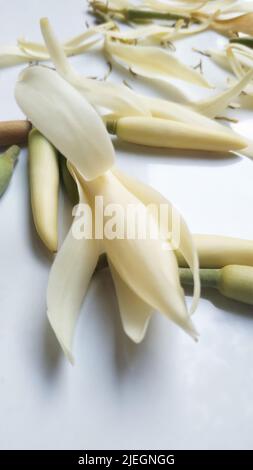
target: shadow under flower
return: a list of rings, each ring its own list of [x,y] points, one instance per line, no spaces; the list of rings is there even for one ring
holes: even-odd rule
[[[194,166],[225,166],[238,163],[243,158],[240,155],[227,152],[212,152],[196,150],[186,150],[152,147],[128,143],[114,137],[113,141],[115,150],[128,154],[130,159],[132,156],[136,156],[146,158],[158,158],[166,159],[169,165],[178,165],[178,163],[182,163]]]
[[[240,302],[223,296],[220,292],[215,289],[209,288],[203,288],[201,291],[201,298],[209,301],[216,307],[230,314],[238,316],[242,316],[249,319],[253,319],[253,308],[251,305]],[[191,287],[184,287],[185,295],[192,295]]]

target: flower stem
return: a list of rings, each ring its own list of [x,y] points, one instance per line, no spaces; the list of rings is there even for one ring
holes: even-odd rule
[[[0,122],[0,146],[7,146],[15,144],[23,144],[27,143],[28,135],[32,127],[30,122],[26,120],[15,120],[11,121],[4,121]]]
[[[200,269],[199,271],[201,283],[202,287],[214,288],[218,288],[219,286],[219,282],[221,274],[221,270],[219,269]],[[180,268],[179,271],[180,275],[180,279],[183,285],[193,285],[193,278],[191,270],[187,268]]]
[[[14,165],[16,161],[20,151],[20,147],[19,147],[16,145],[12,145],[12,146],[8,148],[5,152],[3,157],[1,158],[9,159],[13,164]]]
[[[107,131],[110,133],[108,134],[116,135],[117,133],[117,120],[109,120],[107,122],[106,120],[106,125]]]
[[[186,15],[183,15],[173,14],[169,12],[163,12],[149,11],[134,9],[124,9],[126,10],[121,10],[121,12],[126,20],[129,21],[137,21],[158,20],[173,20],[178,21],[176,20],[183,19],[189,21],[190,17]]]
[[[171,20],[176,21],[182,19],[186,20],[187,24],[191,18],[187,13],[183,14],[176,14],[168,12],[161,12],[152,10],[148,10],[131,8],[121,8],[123,9],[115,8],[111,8],[106,4],[99,1],[95,1],[90,4],[95,12],[100,13],[104,15],[109,14],[110,16],[114,16],[119,17],[125,21],[134,22],[139,22],[153,20]]]
[[[253,39],[252,37],[244,38],[246,37],[241,37],[239,38],[232,38],[230,39],[230,43],[234,44],[240,44],[248,47],[252,49],[253,49]]]
[[[1,155],[0,156],[0,198],[6,190],[10,182],[12,175],[15,163],[17,159],[20,149],[18,146],[14,145],[8,149]]]

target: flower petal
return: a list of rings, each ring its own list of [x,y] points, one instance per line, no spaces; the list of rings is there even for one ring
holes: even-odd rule
[[[32,61],[42,61],[47,60],[50,58],[46,48],[44,45],[36,42],[26,40],[22,38],[17,40],[17,46],[0,46],[0,67],[6,67],[22,63],[28,63]],[[114,22],[109,22],[100,25],[92,27],[80,35],[74,37],[69,40],[62,46],[67,56],[71,56],[83,53],[99,41],[104,33],[114,27]]]
[[[253,36],[253,13],[251,12],[242,15],[227,19],[216,19],[216,20],[212,22],[212,26],[216,31],[228,33],[235,32],[239,32]]]
[[[44,54],[40,54],[28,53],[17,46],[0,46],[0,67],[7,67],[12,66],[18,64],[26,63],[30,62],[34,60],[44,60]]]
[[[79,93],[87,99],[95,106],[107,108],[116,114],[123,115],[127,114],[132,115],[138,115],[149,114],[148,110],[140,99],[138,99],[132,91],[128,87],[104,81],[95,80],[80,76],[71,65],[67,59],[66,55],[62,46],[56,37],[52,28],[47,18],[43,18],[41,21],[41,30],[49,52],[51,59],[60,75],[67,81],[76,88]]]
[[[123,66],[129,68],[139,75],[149,78],[167,80],[171,77],[185,81],[203,87],[210,88],[210,86],[203,76],[195,70],[180,62],[179,59],[167,51],[160,48],[149,46],[133,46],[111,41],[107,37],[105,40],[105,50],[108,55],[123,64]]]
[[[107,32],[107,37],[119,40],[123,42],[130,43],[136,41],[143,43],[149,43],[159,44],[173,41],[189,36],[196,34],[205,30],[210,26],[210,20],[204,22],[198,25],[193,28],[185,28],[184,24],[175,27],[165,26],[161,26],[157,24],[153,23],[152,24],[121,31],[114,30]]]
[[[79,311],[93,273],[96,266],[99,254],[97,242],[93,239],[76,239],[73,235],[71,227],[67,236],[62,246],[55,259],[50,273],[47,294],[47,313],[49,321],[64,352],[72,364],[74,362],[71,350],[75,327],[77,320]],[[85,195],[77,179],[80,203],[88,203]]]
[[[108,262],[113,279],[115,287],[119,305],[121,319],[124,331],[129,338],[136,343],[140,343],[144,339],[153,310],[150,306],[143,301],[122,279],[108,258]]]
[[[157,98],[146,97],[142,96],[147,106],[149,106],[152,116],[164,119],[172,120],[198,126],[203,127],[207,129],[213,129],[219,132],[230,131],[227,127],[193,109],[194,105],[190,106],[186,106],[181,104]]]
[[[136,198],[116,177],[112,172],[108,172],[93,182],[81,182],[88,190],[92,197],[99,195],[103,196],[104,207],[116,202],[123,210],[123,216],[117,220],[117,229],[123,232],[123,237],[109,238],[104,236],[103,245],[106,253],[120,276],[133,291],[145,302],[168,317],[196,340],[197,334],[187,312],[183,291],[180,284],[179,274],[177,261],[171,245],[161,238],[148,236],[158,229],[157,223],[140,199]],[[128,229],[135,230],[143,226],[143,215],[145,215],[145,231],[146,237],[139,237],[137,232],[134,237],[128,237]],[[129,227],[129,221],[127,215],[129,206],[141,209],[141,214],[137,211],[133,226]]]
[[[191,234],[184,219],[173,206],[173,214],[178,216],[180,223],[180,237],[179,244],[177,251],[181,253],[192,271],[194,278],[194,292],[192,304],[190,313],[192,313],[196,310],[200,295],[199,265],[197,251]],[[115,168],[113,172],[127,189],[131,192],[146,205],[155,204],[158,206],[165,203],[168,207],[169,213],[172,214],[172,204],[163,196],[153,188],[135,179]],[[172,228],[173,230],[172,224],[173,222],[171,218],[169,227],[164,227],[165,231],[170,231],[173,235]]]
[[[23,111],[35,127],[71,162],[76,166],[86,179],[93,179],[106,171],[114,164],[115,156],[113,147],[110,139],[105,131],[103,122],[91,105],[69,84],[54,71],[43,66],[34,66],[26,69],[20,74],[16,89],[16,100]]]
[[[231,102],[238,97],[252,79],[253,77],[253,70],[250,70],[247,74],[243,74],[243,78],[242,78],[229,88],[223,92],[210,98],[204,99],[200,101],[193,104],[192,108],[200,113],[202,113],[206,116],[212,118],[217,116],[224,111]]]

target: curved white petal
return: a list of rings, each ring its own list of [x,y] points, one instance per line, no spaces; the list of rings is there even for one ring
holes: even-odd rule
[[[186,81],[199,86],[210,88],[210,86],[203,76],[195,70],[182,63],[176,56],[160,48],[149,46],[135,46],[127,45],[112,41],[107,38],[105,41],[105,51],[113,58],[119,61],[139,75],[149,78],[166,80],[170,77]]]
[[[194,110],[204,114],[206,116],[213,118],[217,116],[224,111],[231,102],[238,97],[252,79],[253,77],[253,70],[250,71],[229,88],[223,92],[210,98],[202,100],[191,105]]]
[[[16,46],[0,46],[0,67],[7,67],[12,66],[18,64],[27,63],[36,60],[44,60],[45,58],[45,54],[41,53],[36,54],[32,51],[27,52],[27,51],[21,49],[20,47]]]
[[[178,27],[162,26],[158,24],[153,23],[146,25],[134,28],[121,31],[114,30],[107,32],[107,36],[125,42],[137,41],[139,42],[159,44],[169,42],[192,35],[196,34],[205,30],[210,25],[210,21],[201,23],[193,28],[188,27],[188,28],[183,27],[184,25]]]
[[[231,129],[212,119],[202,114],[196,110],[192,109],[195,105],[195,103],[190,105],[184,105],[166,100],[157,98],[145,97],[143,95],[143,98],[149,107],[153,117],[157,117],[159,118],[173,120],[184,123],[199,126],[202,128],[213,129],[219,132],[233,132]]]
[[[108,172],[93,182],[82,182],[88,189],[90,197],[102,195],[105,208],[112,203],[123,209],[122,216],[117,218],[117,228],[124,236],[111,239],[105,236],[103,240],[105,251],[120,276],[137,295],[148,304],[168,317],[194,338],[198,336],[188,315],[183,291],[180,284],[177,260],[170,243],[165,241],[159,236],[155,237],[145,236],[156,232],[158,228],[157,223],[144,204],[119,181],[112,172]],[[129,206],[141,209],[141,216],[138,210],[132,225],[128,222],[127,211]],[[143,213],[146,218],[144,236],[139,236],[137,231],[139,226],[143,227]],[[136,230],[135,236],[129,237],[128,228]]]
[[[49,278],[47,294],[47,313],[49,321],[64,352],[71,363],[75,362],[74,361],[71,350],[75,327],[81,305],[89,284],[91,278],[97,263],[99,253],[97,242],[93,239],[79,239],[74,238],[71,227],[67,236],[63,244],[54,261]],[[84,192],[77,181],[80,199],[80,203],[87,202]]]
[[[144,103],[126,86],[103,81],[95,80],[80,76],[71,65],[67,59],[64,49],[56,37],[47,18],[41,19],[41,30],[49,52],[51,59],[60,75],[67,81],[75,87],[78,92],[92,103],[93,105],[107,108],[116,114],[123,115],[137,115],[150,114]]]
[[[199,262],[196,248],[194,244],[193,238],[184,220],[173,206],[173,214],[178,216],[180,223],[180,234],[179,245],[177,249],[185,259],[193,274],[194,280],[194,289],[193,300],[190,313],[195,313],[200,296]],[[156,190],[122,172],[118,169],[114,168],[113,172],[117,176],[124,186],[146,205],[153,204],[167,204],[169,209],[169,214],[172,214],[172,204]],[[170,226],[164,228],[172,232],[172,220],[170,220]]]
[[[114,165],[115,155],[111,141],[105,130],[102,120],[90,104],[68,83],[54,71],[48,68],[40,66],[26,68],[20,75],[15,89],[16,100],[23,111],[35,127],[81,172],[86,179],[94,179]]]
[[[32,61],[41,61],[48,60],[50,57],[46,48],[45,45],[32,41],[28,41],[23,38],[17,39],[17,45],[13,46],[0,46],[0,67],[6,67],[22,63],[28,63]],[[84,52],[89,49],[101,39],[104,33],[115,26],[113,22],[108,22],[100,25],[91,27],[81,34],[72,38],[64,43],[63,47],[67,56],[73,56]]]
[[[114,283],[119,306],[121,319],[124,331],[129,338],[136,343],[140,343],[144,339],[149,323],[152,314],[154,309],[144,302],[122,279],[108,258],[108,262]]]

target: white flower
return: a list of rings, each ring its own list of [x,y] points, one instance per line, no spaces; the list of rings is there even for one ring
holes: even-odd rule
[[[143,338],[150,315],[153,310],[159,310],[196,339],[197,334],[190,319],[186,306],[183,291],[180,285],[177,260],[174,251],[163,249],[163,237],[148,240],[130,240],[124,235],[123,239],[108,240],[105,236],[102,241],[83,238],[79,240],[75,238],[71,229],[67,237],[55,259],[50,276],[48,290],[48,318],[67,356],[72,360],[71,348],[76,318],[100,253],[104,251],[108,257],[116,288],[124,328],[128,335],[137,342]],[[34,126],[38,128],[69,160],[69,164],[78,186],[80,202],[87,201],[92,207],[92,200],[97,195],[102,195],[105,204],[116,203],[124,207],[130,204],[141,204],[147,212],[146,206],[151,203],[158,204],[166,202],[170,209],[170,204],[158,193],[147,186],[133,180],[115,169],[108,171],[114,163],[114,151],[103,123],[94,110],[76,90],[55,72],[43,67],[32,67],[22,73],[16,86],[16,97],[19,104]],[[191,236],[185,223],[181,217],[180,222],[181,235],[179,249],[194,273],[195,281],[195,290],[192,311],[196,308],[199,292],[198,260]],[[149,225],[153,227],[156,223],[152,215],[148,214]],[[167,240],[168,246],[174,241]],[[163,227],[163,233],[169,227]]]
[[[194,338],[198,336],[186,307],[183,290],[180,285],[177,257],[171,247],[172,240],[167,240],[168,250],[164,249],[164,239],[128,239],[126,235],[122,238],[96,240],[95,238],[76,238],[72,227],[61,249],[57,255],[50,274],[47,299],[49,320],[68,358],[73,362],[73,357],[71,351],[74,331],[78,313],[100,254],[106,253],[116,290],[123,327],[127,335],[136,343],[140,342],[144,336],[152,313],[157,309]],[[144,209],[150,203],[159,205],[166,202],[171,212],[171,205],[156,191],[116,170],[109,172],[95,180],[87,183],[72,165],[71,172],[77,183],[81,202],[85,202],[94,208],[93,200],[94,196],[102,196],[105,207],[112,203],[116,203],[125,208],[131,204],[136,206],[142,204]],[[181,236],[179,249],[194,273],[195,285],[194,297],[191,313],[195,310],[200,293],[198,273],[198,258],[185,222],[180,218]],[[119,217],[118,223],[123,225],[123,232],[128,224]],[[149,227],[156,223],[151,214],[149,218]],[[72,225],[79,221],[77,215]]]

